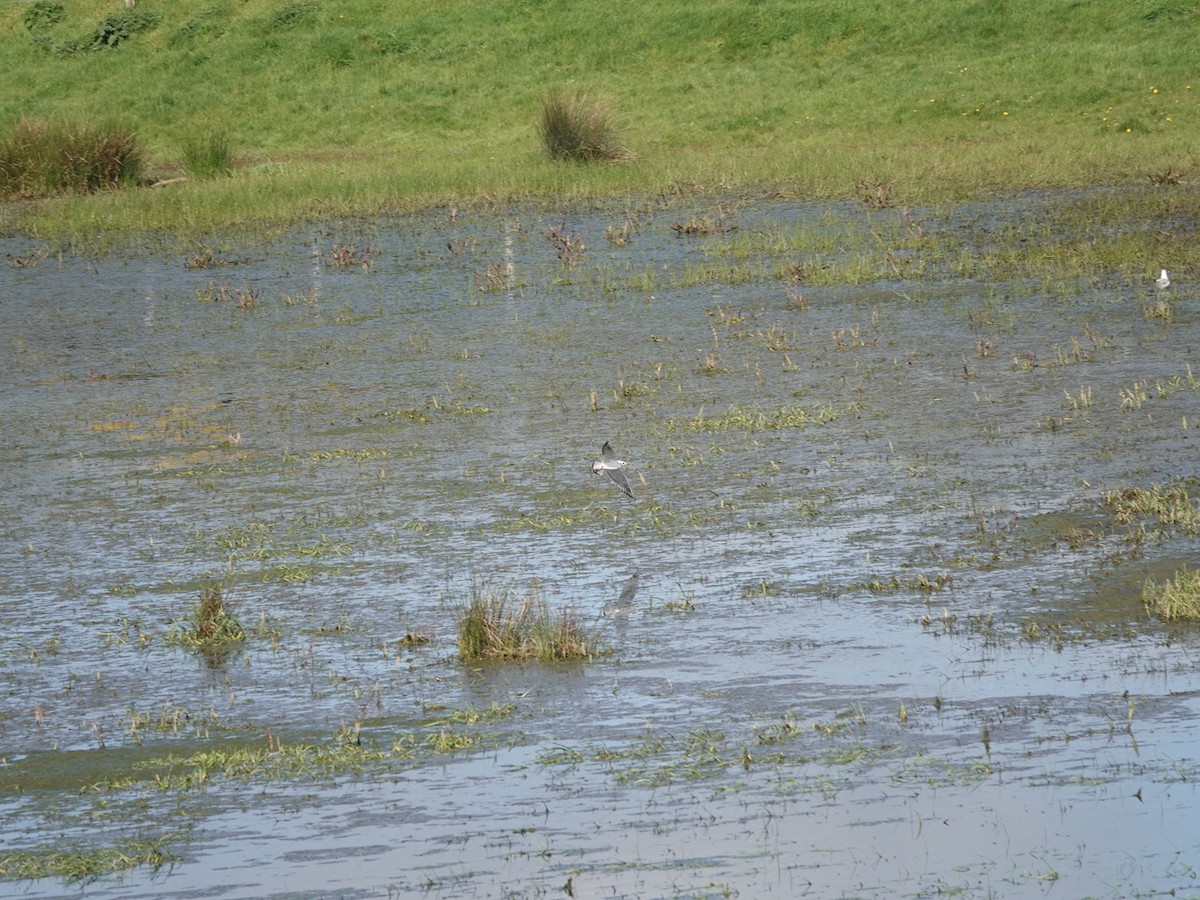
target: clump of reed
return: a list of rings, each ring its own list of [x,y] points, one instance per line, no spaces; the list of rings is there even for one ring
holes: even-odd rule
[[[201,585],[200,595],[189,618],[176,623],[168,637],[169,642],[199,650],[210,658],[221,658],[246,639],[245,631],[227,602],[228,581],[216,581],[206,580]]]
[[[89,122],[68,123],[36,119],[22,119],[0,141],[0,195],[15,197],[45,196],[60,193],[82,193],[115,188],[136,183],[141,173],[143,161],[142,153],[135,133],[123,127]]]
[[[543,100],[539,130],[544,145],[551,158],[585,163],[622,161],[632,158],[632,153],[622,140],[611,105],[608,101],[577,91],[554,91]]]
[[[469,602],[459,609],[457,625],[459,656],[464,660],[487,660],[491,659],[559,661],[590,659],[589,637],[575,615],[569,611],[554,612],[533,594],[517,597],[508,591],[498,594],[476,586]]]
[[[1152,579],[1147,581],[1143,587],[1142,602],[1149,613],[1166,622],[1179,621],[1200,622],[1200,570],[1183,570],[1175,573],[1175,577],[1160,583]]]

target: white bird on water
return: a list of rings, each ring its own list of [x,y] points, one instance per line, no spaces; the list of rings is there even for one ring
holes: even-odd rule
[[[1171,282],[1170,281],[1167,271],[1164,267],[1155,283],[1159,289],[1165,289],[1169,287]]]
[[[626,461],[618,459],[610,444],[606,441],[603,445],[601,451],[601,459],[593,464],[592,469],[593,474],[603,474],[619,486],[624,493],[632,500],[633,494],[623,470],[627,465]]]

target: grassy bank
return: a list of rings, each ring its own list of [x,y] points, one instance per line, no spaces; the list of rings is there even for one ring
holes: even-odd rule
[[[1171,37],[1196,30],[1200,7],[1164,0],[1062,4],[944,0],[923,4],[811,2],[613,4],[500,0],[494,3],[279,0],[215,0],[200,4],[73,2],[0,2],[0,60],[9,88],[0,94],[0,129],[9,130],[24,118],[117,120],[138,133],[150,180],[183,176],[185,148],[213,132],[228,136],[234,159],[233,177],[182,181],[162,188],[3,204],[0,227],[55,239],[84,240],[98,232],[168,231],[185,236],[244,226],[414,208],[431,204],[749,187],[817,198],[857,196],[863,182],[888,186],[898,203],[934,202],[996,189],[1135,182],[1169,173],[1190,178],[1200,165],[1200,89],[1191,41]],[[615,164],[584,165],[551,161],[538,139],[541,104],[550,93],[579,89],[609,100],[634,160]]]

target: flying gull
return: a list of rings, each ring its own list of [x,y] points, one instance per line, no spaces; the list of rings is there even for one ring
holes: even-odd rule
[[[593,464],[592,469],[594,475],[604,474],[622,489],[621,490],[632,500],[633,494],[623,470],[627,466],[627,462],[617,458],[608,441],[603,444],[601,451],[601,459]]]

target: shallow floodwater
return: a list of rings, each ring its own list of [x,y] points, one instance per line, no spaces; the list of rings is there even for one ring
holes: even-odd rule
[[[0,858],[16,850],[117,848],[164,838],[173,861],[76,883],[50,878],[0,882],[2,895],[454,897],[1200,896],[1200,646],[1194,626],[1167,626],[1145,613],[1142,585],[1198,563],[1195,531],[1152,518],[1121,522],[1106,492],[1198,484],[1200,297],[1182,277],[1164,293],[1149,278],[962,275],[942,246],[980,256],[1074,198],[1039,195],[933,212],[732,200],[719,207],[681,200],[582,210],[440,211],[419,217],[301,228],[265,245],[215,244],[208,256],[133,253],[97,259],[47,256],[26,239],[0,239],[0,390]],[[583,621],[597,655],[585,663],[460,662],[455,627],[459,606],[481,594],[534,599]],[[230,654],[210,658],[177,643],[207,581],[219,582],[248,639]],[[272,749],[251,769],[171,782],[200,751]],[[341,748],[376,748],[379,759],[273,768],[280,747]],[[635,501],[589,470],[606,439],[626,461]],[[604,615],[633,574],[640,581],[632,613]],[[857,260],[886,274],[828,277]]]

